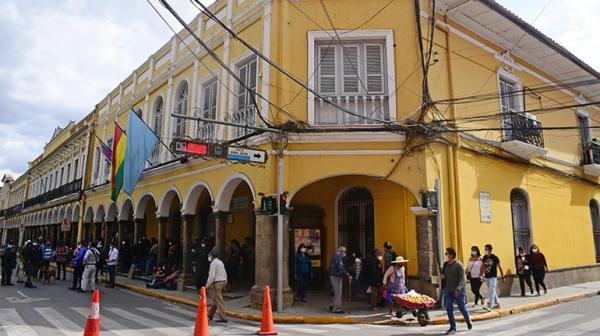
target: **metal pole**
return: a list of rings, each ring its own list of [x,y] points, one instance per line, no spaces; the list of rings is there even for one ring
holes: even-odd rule
[[[442,215],[440,200],[441,200],[440,189],[440,182],[437,178],[434,183],[434,188],[436,192],[436,202],[437,206],[436,213],[436,226],[437,254],[438,264],[440,268],[443,263],[442,255],[442,248],[443,250],[442,242],[441,213]]]
[[[277,310],[280,314],[283,309],[283,218],[281,202],[279,198],[278,202],[277,229],[277,299]],[[280,198],[283,192],[283,153],[281,147],[278,154],[277,167],[277,187],[278,197]]]

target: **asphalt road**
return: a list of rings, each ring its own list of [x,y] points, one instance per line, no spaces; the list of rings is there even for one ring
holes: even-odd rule
[[[41,336],[54,335],[81,336],[91,298],[91,294],[83,294],[68,290],[66,282],[58,281],[53,285],[40,285],[35,289],[27,289],[20,285],[13,287],[0,287],[0,336]],[[180,336],[193,334],[195,311],[190,307],[173,304],[118,288],[110,289],[101,287],[101,335],[121,335],[126,336],[157,335]],[[570,335],[600,335],[600,296],[589,299],[564,304],[511,317],[475,323],[473,331],[467,332],[465,324],[459,324],[459,334],[486,335],[500,336],[505,335]],[[313,335],[352,336],[367,335],[371,336],[420,335],[441,335],[448,326],[409,327],[397,326],[347,325],[276,325],[279,335]],[[228,324],[224,325],[214,322],[209,323],[209,335],[253,335],[259,328],[259,323],[230,319]]]

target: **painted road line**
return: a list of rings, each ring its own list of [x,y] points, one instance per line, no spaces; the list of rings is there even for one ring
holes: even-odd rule
[[[595,334],[600,334],[600,318],[597,319],[593,320],[579,324],[567,329],[559,331],[554,332],[546,335],[547,336],[575,336],[593,332],[597,333]]]
[[[540,311],[535,311],[515,316],[509,316],[502,318],[493,320],[492,322],[473,322],[474,329],[481,330],[488,330],[496,328],[500,328],[508,325],[512,325],[518,323],[522,321],[532,321],[541,317],[549,314],[548,312]],[[457,326],[461,323],[457,321]]]
[[[325,331],[312,328],[297,326],[276,326],[276,329],[284,333],[291,333],[289,332],[297,333],[302,335],[307,334],[321,334]]]
[[[195,323],[195,318],[194,320],[190,320],[179,317],[172,314],[166,313],[164,310],[162,311],[152,308],[146,307],[144,308],[138,308],[135,310],[139,310],[147,314],[155,316],[159,318],[163,318],[168,320],[177,324],[182,324],[180,325],[188,326]]]
[[[2,330],[9,336],[24,336],[39,335],[30,326],[26,324],[17,311],[13,308],[4,308],[0,310],[0,330]]]
[[[547,328],[558,324],[562,324],[573,320],[582,316],[582,314],[565,314],[563,315],[550,317],[541,321],[535,320],[535,323],[530,322],[519,325],[514,325],[508,330],[503,331],[494,333],[487,333],[486,331],[486,336],[514,336],[523,335],[533,331],[542,331],[539,329]]]
[[[129,328],[112,319],[102,315],[102,312],[100,318],[100,323],[101,331],[103,330],[119,336],[144,336],[145,334],[135,329]],[[85,319],[88,316],[89,310],[88,308],[70,308]]]
[[[170,306],[166,308],[164,309],[166,309],[182,315],[184,315],[191,318],[195,320],[197,313],[192,311],[187,310],[183,308],[176,306]]]
[[[85,324],[85,320],[83,320],[81,325],[76,324],[54,308],[48,307],[35,307],[34,310],[41,316],[45,319],[57,329],[67,336],[80,336],[83,332]]]
[[[137,323],[146,327],[150,329],[166,329],[168,326],[155,320],[144,317],[119,308],[107,308],[105,309],[119,316]],[[189,336],[189,333],[175,329],[176,328],[170,328],[168,334],[170,336]]]

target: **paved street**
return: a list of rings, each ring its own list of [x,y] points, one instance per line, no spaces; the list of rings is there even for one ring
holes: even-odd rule
[[[14,336],[29,335],[59,335],[56,331],[60,330],[63,335],[81,335],[90,299],[90,294],[83,294],[68,290],[65,283],[59,281],[54,285],[40,286],[36,289],[27,289],[20,286],[0,287],[0,335]],[[193,329],[195,314],[194,310],[186,306],[176,305],[121,289],[109,289],[101,288],[101,321],[102,335],[164,335],[177,336],[190,335]],[[508,318],[498,319],[475,324],[475,329],[468,334],[497,336],[506,335],[600,335],[600,317],[597,313],[597,309],[600,305],[600,298],[596,297],[523,314]],[[393,326],[349,325],[276,325],[280,335],[365,335],[365,329],[371,336],[418,335],[438,335],[447,330],[446,326],[413,327]],[[258,323],[231,319],[227,325],[210,323],[210,335],[249,335],[258,331]],[[458,326],[461,334],[466,333],[464,324]]]

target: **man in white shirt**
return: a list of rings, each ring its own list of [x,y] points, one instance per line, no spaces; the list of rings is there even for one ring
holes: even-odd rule
[[[108,269],[109,277],[109,281],[106,287],[113,288],[114,288],[115,284],[116,266],[117,266],[119,250],[115,247],[115,242],[111,242],[108,257],[106,261],[106,262]]]
[[[211,321],[214,315],[217,310],[220,317],[220,319],[215,321],[226,323],[223,299],[223,289],[227,283],[227,274],[223,262],[217,258],[218,254],[214,248],[209,254],[208,259],[210,263],[208,279],[205,287],[211,290],[213,298],[213,305],[208,313],[208,317]]]

